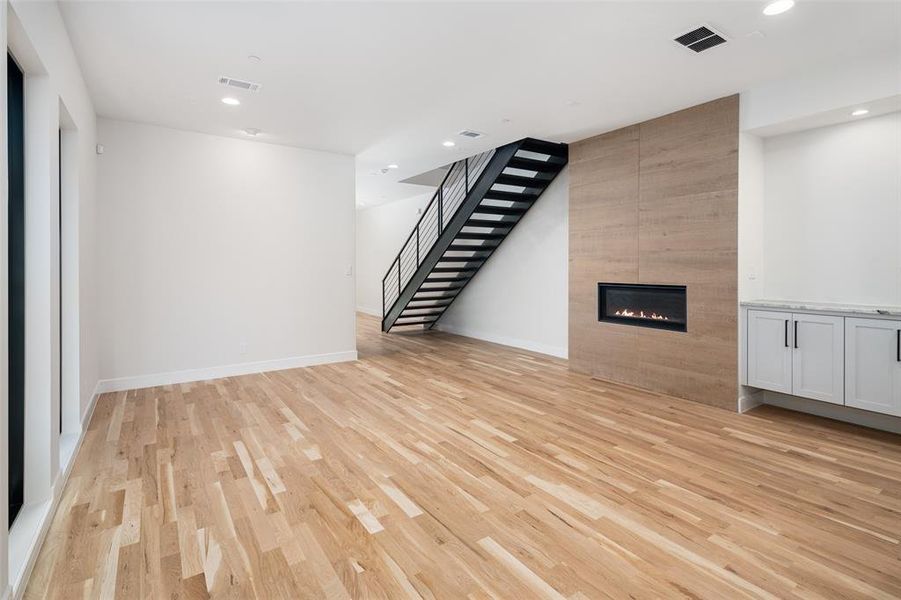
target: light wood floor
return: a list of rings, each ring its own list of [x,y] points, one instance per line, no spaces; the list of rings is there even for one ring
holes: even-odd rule
[[[694,403],[638,392],[569,372],[563,361],[439,333],[415,336],[380,335],[376,319],[359,318],[360,361],[102,396],[25,595],[29,598],[441,598],[779,598],[901,597],[901,441],[898,437],[769,408],[742,416]]]

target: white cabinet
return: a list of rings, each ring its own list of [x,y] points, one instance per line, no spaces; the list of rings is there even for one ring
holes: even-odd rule
[[[791,313],[768,311],[748,310],[748,384],[755,387],[792,394],[792,354],[790,346],[790,332]]]
[[[792,313],[792,394],[798,396],[836,404],[844,404],[844,318],[824,315]]]
[[[846,387],[845,396],[847,405],[858,408],[892,415],[901,416],[901,321],[878,319],[852,318],[845,318],[846,344]]]
[[[844,318],[813,314],[755,310],[748,310],[748,385],[760,388],[838,404],[844,404]]]

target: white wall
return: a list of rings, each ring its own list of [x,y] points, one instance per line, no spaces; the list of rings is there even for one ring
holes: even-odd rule
[[[101,297],[101,375],[104,389],[119,389],[355,358],[354,283],[354,157],[116,121],[99,120],[99,140],[106,148],[99,162],[99,203]]]
[[[433,194],[429,193],[357,211],[356,268],[356,307],[358,311],[380,317],[382,316],[382,279],[408,236],[415,226],[420,216],[419,210],[425,208]]]
[[[763,294],[765,298],[847,303],[901,305],[901,112],[764,139],[764,245]]]
[[[451,306],[439,322],[438,328],[446,331],[565,358],[568,351],[568,221],[569,173],[567,168],[561,172]]]
[[[96,121],[94,110],[62,20],[56,2],[3,2],[0,7],[3,17],[1,32],[26,75],[26,198],[31,214],[26,216],[26,261],[29,310],[35,309],[26,325],[27,370],[26,391],[26,502],[7,538],[6,527],[0,528],[0,598],[10,586],[12,594],[19,594],[63,486],[69,463],[61,451],[58,432],[59,356],[59,266],[53,258],[59,253],[58,226],[57,130],[64,114],[68,132],[64,152],[66,179],[63,226],[63,290],[67,295],[63,318],[65,386],[63,390],[64,436],[68,438],[69,457],[83,431],[81,419],[88,416],[97,380],[96,308],[92,301],[96,289],[94,240],[95,204],[95,157],[93,152]],[[4,375],[7,363],[6,280],[4,273],[0,316],[2,339],[0,358]],[[8,430],[6,376],[2,388],[0,430]],[[0,231],[0,263],[6,268],[7,229],[4,214]],[[0,79],[4,126],[0,132],[5,157],[6,73]],[[7,496],[6,458],[0,468],[0,495]],[[7,195],[6,159],[1,166],[4,203]],[[4,500],[0,518],[5,524],[8,510]]]
[[[763,135],[792,127],[794,123],[808,121],[812,115],[827,115],[839,107],[853,107],[901,94],[901,77],[897,76],[901,68],[901,57],[896,52],[881,56],[870,56],[843,63],[827,63],[816,69],[811,69],[788,78],[770,82],[741,93],[741,130]]]
[[[764,269],[764,211],[765,189],[764,140],[757,136],[742,132],[739,136],[738,244],[738,295],[740,300],[750,300],[763,298],[765,293],[762,274]]]
[[[49,122],[39,124],[48,131],[55,132],[59,124],[59,103],[63,104],[74,128],[77,151],[77,171],[73,177],[78,186],[73,198],[78,204],[72,219],[64,224],[64,235],[73,244],[65,249],[68,258],[77,253],[77,273],[71,274],[77,294],[79,346],[75,358],[79,366],[78,381],[80,412],[84,417],[93,397],[98,375],[98,347],[94,293],[96,289],[96,258],[95,239],[96,207],[95,203],[96,173],[96,156],[94,152],[97,118],[56,2],[12,2],[15,21],[10,32],[10,44],[24,68],[26,75],[42,85],[48,98],[29,98],[27,108],[31,108],[35,100],[47,104]],[[49,175],[55,180],[57,142],[54,132],[47,141],[48,146],[36,149],[39,153],[43,152],[51,168]]]

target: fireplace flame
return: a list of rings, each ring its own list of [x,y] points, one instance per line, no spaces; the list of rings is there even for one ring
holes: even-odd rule
[[[664,315],[657,314],[656,312],[646,313],[642,310],[636,311],[629,309],[622,309],[615,312],[615,316],[645,319],[669,321],[669,318]]]

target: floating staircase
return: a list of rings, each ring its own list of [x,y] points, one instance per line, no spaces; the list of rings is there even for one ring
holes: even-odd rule
[[[454,300],[568,162],[568,146],[564,144],[526,138],[453,164],[383,279],[383,311],[382,330],[387,332],[397,327],[431,329]]]

